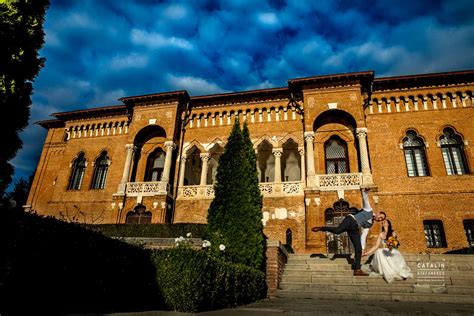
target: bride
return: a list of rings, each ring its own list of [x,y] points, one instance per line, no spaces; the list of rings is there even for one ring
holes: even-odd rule
[[[397,237],[396,233],[392,228],[391,222],[387,219],[382,224],[382,230],[378,237],[375,245],[369,250],[363,253],[362,256],[369,256],[374,253],[372,261],[369,267],[369,270],[383,276],[388,283],[391,283],[395,280],[400,280],[414,277],[410,269],[406,263],[402,254],[396,249],[388,249],[386,242],[390,236]],[[383,244],[383,248],[379,248],[381,244]]]

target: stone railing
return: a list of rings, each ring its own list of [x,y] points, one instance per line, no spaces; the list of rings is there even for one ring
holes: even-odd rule
[[[125,192],[127,196],[144,196],[165,195],[169,192],[169,184],[166,182],[128,182],[126,186],[126,192]]]
[[[260,183],[259,186],[261,192],[264,197],[281,196],[286,196],[303,195],[304,191],[303,182],[298,181],[296,182],[270,183]],[[200,199],[198,198],[210,199],[214,198],[214,189],[213,185],[199,186],[184,186],[178,189],[178,198],[183,199]]]
[[[362,173],[341,173],[343,174],[338,174],[316,175],[316,182],[320,190],[325,191],[335,190],[342,189],[359,189],[362,184]]]
[[[196,199],[201,198],[210,199],[214,198],[214,186],[212,185],[208,185],[202,186],[198,185],[195,185],[191,186],[185,186],[178,188],[178,198],[185,199]]]

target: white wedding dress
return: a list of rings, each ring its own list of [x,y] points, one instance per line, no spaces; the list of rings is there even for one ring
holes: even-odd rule
[[[386,282],[391,283],[395,280],[402,280],[408,278],[412,278],[413,275],[402,254],[398,250],[394,249],[390,250],[386,247],[377,249],[373,256],[372,261],[369,265],[364,265],[363,269],[371,275],[382,275]]]

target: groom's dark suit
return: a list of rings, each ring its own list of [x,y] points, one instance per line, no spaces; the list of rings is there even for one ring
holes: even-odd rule
[[[351,214],[347,215],[338,227],[324,227],[320,230],[330,232],[336,234],[340,234],[344,232],[347,232],[354,246],[355,252],[355,258],[354,269],[356,270],[360,269],[361,265],[361,256],[362,250],[360,234],[359,227],[366,228],[370,228],[373,223],[372,216],[373,218],[373,212],[371,209],[369,210],[362,209],[361,211],[355,214]]]

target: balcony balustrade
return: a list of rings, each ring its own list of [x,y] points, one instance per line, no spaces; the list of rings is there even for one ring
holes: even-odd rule
[[[260,183],[259,186],[261,192],[264,197],[287,196],[300,195],[304,195],[304,186],[303,182],[298,181],[296,182],[270,183]],[[200,186],[199,185],[195,186],[184,186],[178,189],[178,198],[183,199],[195,199],[199,198],[210,199],[214,198],[214,189],[213,185]]]
[[[128,182],[126,186],[126,190],[125,192],[127,196],[145,196],[164,195],[168,194],[169,190],[169,184],[166,182]]]
[[[331,191],[341,189],[346,190],[355,189],[359,189],[362,184],[362,173],[343,173],[339,174],[316,175],[316,184],[321,191]]]

